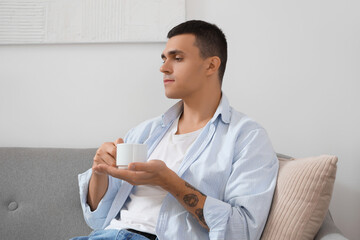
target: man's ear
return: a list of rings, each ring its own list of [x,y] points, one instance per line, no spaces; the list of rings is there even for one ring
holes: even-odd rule
[[[212,56],[214,57],[209,57],[206,62],[207,66],[206,72],[207,70],[207,75],[209,76],[215,73],[217,73],[218,70],[221,64],[221,61],[219,57],[217,56]]]

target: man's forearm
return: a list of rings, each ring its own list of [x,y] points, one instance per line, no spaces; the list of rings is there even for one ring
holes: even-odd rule
[[[175,197],[182,205],[185,209],[193,215],[204,228],[209,229],[204,218],[203,211],[204,203],[205,205],[206,196],[194,187],[179,177],[175,174],[170,177],[166,185],[162,187]]]
[[[107,190],[108,186],[108,176],[105,174],[98,174],[93,172],[91,177],[90,179],[88,193],[87,198],[87,202],[90,207],[91,210],[93,211],[97,209],[99,203],[105,194]]]

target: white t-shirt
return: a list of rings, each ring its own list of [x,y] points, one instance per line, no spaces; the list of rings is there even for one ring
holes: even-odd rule
[[[162,202],[168,192],[157,186],[145,185],[140,185],[134,187],[132,192],[120,212],[120,219],[113,219],[106,229],[127,229],[129,228],[148,233],[155,234],[156,225]],[[179,168],[182,161],[188,149],[196,139],[200,133],[202,129],[192,132],[186,134],[176,135],[179,117],[173,124],[150,156],[149,160],[155,159],[164,161],[166,163],[167,167],[176,172]]]

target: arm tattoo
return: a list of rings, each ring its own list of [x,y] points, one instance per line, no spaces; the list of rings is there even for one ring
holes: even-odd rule
[[[191,189],[200,193],[201,195],[205,196],[207,195],[205,195],[190,184],[186,182],[185,181],[185,186]]]
[[[184,201],[186,205],[190,206],[191,207],[195,207],[197,204],[199,200],[197,196],[194,194],[186,194],[183,198]]]
[[[202,223],[206,226],[207,226],[206,222],[204,218],[203,211],[204,210],[200,208],[196,210],[195,213],[197,217],[198,217],[201,222]]]
[[[206,198],[207,196],[205,195],[197,189],[190,184],[186,182],[185,181],[185,186],[190,189],[196,192],[194,193],[196,194],[186,194],[183,198],[184,203],[188,206],[191,207],[196,207],[199,201],[200,194]],[[189,211],[194,217],[195,219],[199,219],[198,220],[201,225],[209,230],[209,228],[205,220],[203,212],[203,208],[198,208],[194,211],[196,212]]]

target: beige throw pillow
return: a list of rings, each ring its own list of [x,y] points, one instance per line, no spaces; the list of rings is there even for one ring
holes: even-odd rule
[[[338,160],[336,156],[322,155],[322,156],[299,159],[289,159],[279,158],[280,167],[274,196],[269,216],[261,240],[276,240],[289,239],[294,240],[313,239],[320,227],[323,221],[329,206],[336,174],[336,165]]]

